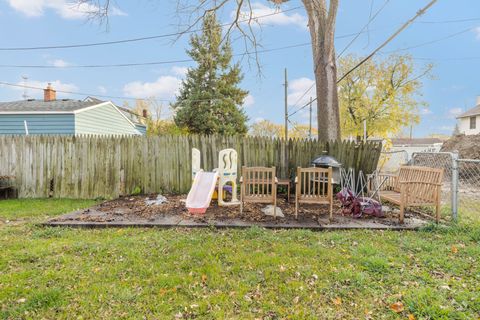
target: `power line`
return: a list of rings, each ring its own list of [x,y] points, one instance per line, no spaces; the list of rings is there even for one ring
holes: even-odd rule
[[[79,65],[67,65],[63,66],[47,65],[0,65],[0,68],[27,68],[50,69],[64,69],[99,68],[129,67],[140,66],[147,66],[169,64],[180,63],[193,62],[193,59],[180,59],[178,60],[155,61],[145,62],[124,63],[112,64],[101,64]],[[303,43],[295,44],[281,47],[273,48],[269,49],[257,50],[257,53],[266,53],[270,52],[283,50],[300,47],[309,46],[311,45],[311,42],[307,42]],[[334,38],[339,39],[351,37],[356,35],[358,33],[352,33],[343,35],[341,35]],[[232,56],[244,56],[249,53],[240,53],[239,54],[235,54]]]
[[[369,32],[368,27],[373,20],[380,14],[389,2],[391,0],[386,0],[379,10],[376,11],[374,15],[370,15],[369,20],[364,26],[345,47],[335,59],[339,59],[342,55],[355,41],[362,33]],[[315,81],[303,94],[295,103],[292,107],[293,109],[301,99],[312,90],[315,85]],[[295,114],[296,112],[292,113]],[[367,29],[367,31],[364,30]]]
[[[349,74],[355,70],[372,57],[390,42],[399,34],[404,30],[411,24],[420,16],[424,14],[437,0],[432,0],[424,7],[418,11],[414,17],[410,19],[406,22],[393,34],[385,41],[371,53],[363,59],[356,65],[342,76],[337,82],[338,83],[345,79]],[[289,117],[299,112],[308,106],[310,102],[309,102],[291,114],[290,113]],[[319,98],[317,96],[311,101],[315,101]]]
[[[155,39],[172,37],[197,32],[202,30],[200,29],[195,29],[193,30],[188,30],[179,32],[156,35],[143,37],[125,39],[110,41],[103,42],[85,43],[79,44],[57,45],[46,46],[26,47],[6,47],[0,48],[0,51],[23,51],[36,50],[59,49],[64,49],[85,47],[89,47],[109,45],[143,41]],[[293,8],[275,12],[255,17],[255,20],[288,12],[302,8],[302,6],[298,6]],[[245,19],[243,20],[239,20],[238,23],[248,22],[252,19]],[[231,25],[231,23],[221,24],[220,27],[225,27]]]
[[[306,95],[307,94],[310,92],[315,85],[315,81],[303,94],[292,106],[293,109],[297,104],[297,103],[301,101]]]
[[[415,19],[422,15],[432,6],[438,1],[436,0],[431,0],[425,7],[418,11],[414,17],[410,19],[405,23],[393,34],[370,54],[359,62],[359,63],[350,70],[343,75],[336,83],[340,82],[352,72],[355,70],[372,57],[379,51],[383,48],[397,36],[410,25],[414,22]]]
[[[75,95],[88,96],[106,98],[111,99],[134,100],[148,100],[147,98],[143,98],[123,96],[117,96],[97,94],[80,92],[63,90],[55,90],[56,92],[70,94]],[[33,86],[24,85],[5,82],[0,81],[0,86],[5,85],[3,86],[8,86],[27,89],[40,90],[44,90],[44,88],[37,87]],[[182,103],[200,102],[205,101],[211,101],[220,100],[226,97],[222,97],[220,98],[216,97],[214,98],[198,99],[186,100],[179,102]],[[164,99],[159,99],[155,98],[156,101],[168,102],[172,102],[172,100]]]
[[[121,67],[144,66],[181,63],[192,62],[196,60],[190,59],[181,59],[179,60],[157,61],[145,62],[131,63],[109,64],[76,65],[57,66],[53,65],[0,65],[0,68],[29,68],[52,69],[66,69],[89,68],[104,68]],[[311,45],[308,41],[307,43],[303,43],[284,46],[270,49],[258,50],[257,53],[266,53],[270,52],[283,50]],[[239,53],[232,56],[243,56],[249,53]]]
[[[387,54],[397,52],[404,51],[421,47],[439,42],[452,38],[470,31],[474,29],[471,26],[470,28],[459,31],[448,35],[444,37],[433,40],[415,45],[407,47],[397,49],[385,52],[383,52]]]
[[[79,92],[62,90],[55,90],[56,92],[69,94],[87,96],[92,96],[106,98],[118,99],[131,100],[138,100],[142,98],[127,97],[121,96],[115,96],[107,95],[95,94]],[[0,85],[8,86],[27,89],[40,90],[44,90],[44,88],[37,87],[33,86],[23,85],[10,83],[6,82],[1,82],[0,80]],[[168,101],[170,100],[160,99],[156,99],[159,101]]]
[[[438,24],[455,23],[468,22],[475,21],[479,21],[480,19],[480,18],[465,18],[463,19],[450,20],[436,21],[418,21],[415,23],[424,24]]]
[[[376,13],[372,16],[371,16],[369,20],[359,32],[345,47],[342,51],[338,54],[337,59],[342,56],[342,55],[355,41],[361,34],[366,29],[367,29],[370,24],[386,6],[389,2],[391,0],[386,0],[383,5],[380,9],[376,11]]]

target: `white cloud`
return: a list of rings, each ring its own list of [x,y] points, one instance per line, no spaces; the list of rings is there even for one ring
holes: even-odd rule
[[[310,101],[310,97],[315,97],[316,95],[315,81],[305,77],[294,79],[294,80],[290,81],[289,86],[288,101],[290,106],[296,105],[296,107],[300,107],[304,105]]]
[[[179,87],[181,83],[181,79],[177,77],[171,76],[160,76],[156,81],[152,82],[146,82],[136,81],[128,83],[124,86],[123,91],[125,95],[137,98],[142,98],[155,97],[161,99],[173,99],[178,91]]]
[[[27,87],[40,88],[38,89],[34,89],[28,88],[27,93],[30,98],[41,99],[43,98],[43,90],[50,83],[53,89],[57,91],[57,97],[64,98],[78,98],[77,96],[73,96],[72,94],[67,92],[73,92],[78,91],[78,87],[74,84],[70,83],[64,83],[59,80],[49,81],[27,80]],[[24,87],[10,87],[14,90],[19,91],[24,91]],[[26,82],[20,81],[17,84],[20,86],[24,86]],[[60,92],[58,91],[64,91],[68,93]]]
[[[245,98],[244,100],[243,107],[248,107],[252,106],[255,102],[255,101],[254,97],[250,94],[248,94]]]
[[[30,17],[42,16],[45,10],[49,9],[55,11],[57,14],[66,19],[80,19],[84,18],[89,14],[98,11],[98,6],[88,3],[77,3],[71,0],[8,0],[10,6],[14,9]],[[125,15],[127,14],[116,7],[111,7],[109,14],[119,16]]]
[[[187,74],[188,70],[188,67],[173,66],[171,69],[171,71],[174,75],[178,76],[183,77]]]
[[[54,59],[56,60],[52,60],[48,62],[53,66],[58,67],[60,68],[65,67],[70,65],[71,64],[65,61],[66,60],[58,59]]]
[[[423,108],[420,110],[420,114],[423,115],[427,115],[432,114],[432,111],[429,109],[427,108]]]
[[[475,27],[477,28],[473,28],[475,29],[473,30],[476,35],[476,39],[479,40],[480,40],[480,27]]]
[[[454,127],[452,126],[442,126],[439,128],[443,131],[447,131],[450,132],[454,130]]]
[[[97,89],[100,94],[105,94],[107,93],[107,89],[103,86],[98,86]]]
[[[268,6],[258,2],[252,3],[252,10],[248,9],[242,10],[240,16],[240,20],[245,20],[250,19],[250,14],[256,25],[257,24],[260,25],[264,24],[267,25],[295,25],[306,29],[308,24],[306,17],[300,14],[296,13],[289,14],[281,12],[279,12],[280,9],[273,7]],[[231,14],[232,18],[235,17],[236,13],[234,10]]]
[[[448,111],[449,116],[453,118],[454,118],[459,115],[463,112],[462,108],[456,107],[457,108],[453,108]]]

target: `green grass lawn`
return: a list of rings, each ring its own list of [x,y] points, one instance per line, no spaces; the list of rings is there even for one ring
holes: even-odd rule
[[[50,216],[92,205],[94,201],[68,200],[0,200],[0,258],[0,319],[168,319],[176,318],[219,319],[409,319],[474,319],[480,318],[480,224],[471,221],[448,227],[431,226],[419,232],[347,231],[327,232],[291,231],[271,231],[255,228],[246,230],[170,229],[113,229],[95,230],[40,227],[36,223]],[[390,306],[398,302],[397,314]]]

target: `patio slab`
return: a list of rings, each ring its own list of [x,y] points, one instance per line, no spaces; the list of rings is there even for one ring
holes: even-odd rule
[[[191,218],[172,215],[168,216],[159,217],[152,220],[141,219],[128,221],[124,220],[114,221],[87,221],[75,219],[79,212],[74,212],[48,221],[42,224],[46,226],[84,228],[134,227],[181,228],[241,228],[260,227],[270,229],[299,229],[322,230],[346,230],[361,229],[384,230],[416,230],[427,224],[427,221],[415,218],[407,218],[404,225],[394,225],[375,222],[342,217],[336,221],[329,222],[328,218],[324,218],[320,219],[320,223],[312,221],[292,222],[270,221],[252,222],[234,218],[221,220],[211,219],[200,221],[196,218]]]
[[[160,205],[148,205],[148,200],[156,195],[148,196],[132,196],[106,201],[90,208],[76,211],[46,221],[43,225],[50,226],[76,227],[87,228],[130,227],[187,228],[242,228],[259,227],[273,229],[347,230],[356,229],[391,230],[415,230],[427,224],[429,220],[413,214],[406,214],[405,224],[400,225],[396,216],[387,216],[383,218],[370,217],[354,218],[350,216],[342,215],[342,209],[338,203],[334,202],[334,219],[330,222],[328,206],[302,206],[299,211],[298,219],[295,219],[294,206],[281,199],[276,203],[284,211],[285,217],[275,219],[264,214],[262,210],[265,205],[257,205],[249,204],[245,206],[242,216],[238,206],[219,207],[214,201],[204,215],[190,215],[183,200],[185,195],[167,195],[167,202]]]

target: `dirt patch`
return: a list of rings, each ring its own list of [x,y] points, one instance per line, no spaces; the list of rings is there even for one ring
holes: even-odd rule
[[[445,141],[441,149],[442,152],[448,152],[459,151],[459,157],[465,159],[480,159],[480,135],[468,135],[470,136],[462,135],[458,135],[450,138],[449,140]]]
[[[153,194],[148,196],[130,196],[104,202],[94,207],[56,218],[50,221],[55,222],[73,221],[103,223],[116,222],[135,222],[146,223],[156,221],[162,218],[172,218],[199,223],[205,223],[210,221],[225,222],[236,220],[252,223],[301,224],[311,225],[316,224],[329,224],[329,205],[314,205],[302,204],[299,208],[298,219],[295,219],[295,203],[289,203],[283,198],[278,198],[277,205],[282,211],[285,217],[266,216],[262,211],[266,204],[257,204],[245,203],[243,215],[240,215],[240,206],[218,206],[217,202],[213,200],[205,215],[192,215],[188,213],[184,201],[187,195],[166,195],[168,202],[160,205],[147,205],[145,200],[155,199],[157,195]],[[385,218],[366,216],[355,219],[348,215],[343,215],[339,201],[334,201],[333,211],[334,223],[344,223],[348,221],[355,223],[370,223],[391,226],[398,225],[398,216],[395,211],[387,213]],[[406,214],[407,217],[413,217],[415,214]]]

